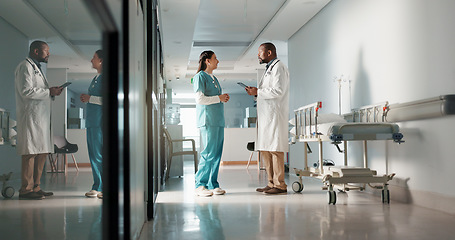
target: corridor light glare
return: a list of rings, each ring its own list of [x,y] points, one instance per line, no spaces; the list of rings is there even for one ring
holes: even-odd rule
[[[118,100],[123,101],[124,99],[124,93],[118,93],[117,98],[118,96]]]

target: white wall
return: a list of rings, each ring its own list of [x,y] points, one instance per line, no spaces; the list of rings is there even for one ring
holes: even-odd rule
[[[67,129],[67,139],[70,143],[79,145],[78,146],[78,150],[74,155],[75,158],[78,164],[81,163],[90,163],[90,160],[88,154],[87,139],[86,134],[86,130],[85,128],[83,129]],[[72,159],[68,159],[68,162],[71,163]]]
[[[86,117],[86,104],[81,102],[80,99],[80,93],[77,93],[69,89],[67,89],[67,109],[70,109],[71,107],[71,105],[73,105],[77,108],[83,108],[84,114],[84,120]],[[74,103],[71,103],[72,98],[74,101]]]
[[[246,113],[246,107],[254,107],[254,101],[253,97],[246,94],[246,92],[243,94],[230,94],[230,99],[226,104],[225,102],[224,108],[226,128],[238,128],[244,124],[244,120]]]
[[[27,57],[29,44],[26,36],[13,27],[2,18],[0,16],[0,31],[1,35],[0,42],[0,56],[2,56],[0,59],[0,107],[10,111],[12,119],[16,119],[16,107],[14,81],[14,73],[17,65]],[[19,186],[14,185],[15,188],[20,186],[20,180],[21,162],[20,157],[16,153],[16,148],[10,146],[0,145],[0,175],[13,171],[13,179],[18,180],[17,182]]]
[[[342,83],[342,112],[347,112],[352,108],[387,101],[391,103],[400,103],[455,93],[455,46],[455,29],[452,25],[455,21],[455,1],[447,0],[404,0],[400,1],[388,0],[333,0],[307,24],[289,39],[289,66],[291,79],[290,110],[317,101],[323,101],[323,113],[338,113],[338,99],[337,84],[333,81],[333,77],[343,75],[352,81]],[[407,201],[430,207],[438,208],[435,197],[454,200],[455,192],[452,169],[455,169],[453,139],[455,135],[454,116],[442,118],[399,123],[406,143],[398,145],[392,143],[374,142],[369,145],[370,165],[381,173],[396,173],[396,179],[392,184],[407,195]],[[291,147],[291,166],[302,166],[303,161],[300,157],[302,152],[301,146],[295,145]],[[359,161],[358,144],[349,144],[355,151],[350,154]],[[328,158],[336,158],[331,146],[327,145],[326,150]],[[341,156],[337,162],[341,164]],[[453,206],[450,211],[455,213]]]
[[[245,162],[249,160],[251,153],[247,148],[247,143],[256,141],[256,135],[257,131],[256,128],[224,128],[224,140],[222,156],[221,161],[225,162],[232,161],[240,161]],[[257,154],[254,154],[252,161],[257,161]]]
[[[59,96],[56,96],[54,101],[52,101],[52,127],[54,136],[66,136],[67,120],[67,88],[65,88]],[[48,68],[46,74],[48,82],[50,87],[59,86],[67,81],[67,72],[66,68]]]

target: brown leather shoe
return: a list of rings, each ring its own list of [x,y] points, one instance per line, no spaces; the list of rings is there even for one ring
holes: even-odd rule
[[[257,188],[256,191],[259,192],[263,192],[273,189],[271,187],[267,186],[263,188]]]
[[[37,193],[42,195],[46,197],[48,196],[52,196],[53,194],[53,192],[46,192],[42,190],[39,190]]]
[[[271,188],[273,189],[267,190],[269,191],[264,191],[264,193],[269,194],[283,194],[287,193],[287,189]]]
[[[30,193],[20,194],[19,195],[19,199],[22,200],[24,199],[29,200],[40,200],[44,199],[44,196],[43,195],[36,192],[28,192]]]

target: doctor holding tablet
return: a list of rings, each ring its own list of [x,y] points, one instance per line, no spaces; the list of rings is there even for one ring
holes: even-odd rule
[[[55,97],[61,94],[63,88],[59,87],[50,87],[46,77],[41,68],[41,63],[47,63],[50,55],[48,43],[41,41],[35,41],[30,44],[29,56],[17,66],[15,74],[15,88],[16,104],[17,126],[17,152],[22,158],[22,168],[21,174],[22,184],[19,193],[19,199],[27,199],[40,200],[46,197],[50,197],[54,193],[43,191],[40,187],[40,180],[46,159],[49,153],[54,153],[54,148],[51,121],[51,105]]]
[[[266,186],[262,188],[257,188],[256,191],[268,194],[287,194],[287,186],[285,182],[284,160],[286,151],[288,153],[288,125],[289,103],[289,73],[287,67],[277,58],[276,49],[273,43],[262,43],[258,49],[258,57],[260,65],[266,63],[266,70],[262,78],[258,79],[258,87],[248,87],[245,89],[248,94],[255,97],[257,102],[257,140],[255,146],[255,150],[260,152],[266,168],[268,178],[268,182]]]

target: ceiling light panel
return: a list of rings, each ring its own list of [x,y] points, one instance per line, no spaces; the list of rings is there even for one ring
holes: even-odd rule
[[[217,41],[194,41],[193,43],[193,47],[246,47],[250,45],[252,43],[249,41],[235,42]]]

